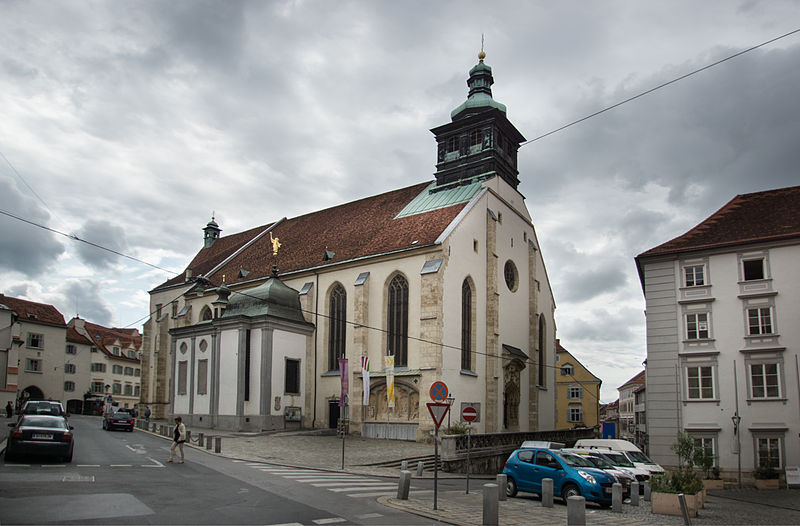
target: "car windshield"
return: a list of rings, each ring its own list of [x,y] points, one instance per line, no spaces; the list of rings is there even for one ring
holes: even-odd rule
[[[20,426],[29,427],[34,427],[58,429],[63,429],[66,427],[63,419],[51,418],[35,416],[31,415],[32,416],[24,416],[20,423]]]
[[[630,467],[634,467],[634,464],[623,455],[619,453],[605,453],[601,454],[597,454],[615,466]]]
[[[121,408],[115,413],[117,414],[121,414],[119,413],[130,415],[132,414],[132,410],[131,410],[127,408]]]
[[[568,465],[574,467],[595,467],[590,461],[586,459],[581,456],[572,454],[564,453],[560,453],[558,456]]]
[[[626,451],[627,455],[632,461],[648,464],[654,464],[654,462],[641,452],[637,451]]]
[[[606,470],[613,469],[613,466],[603,459],[599,457],[589,456],[583,456],[581,457],[592,463],[595,467]]]
[[[25,408],[23,412],[25,414],[45,414],[60,415],[61,413],[59,406],[55,404],[43,403],[38,403],[36,404],[28,404]]]

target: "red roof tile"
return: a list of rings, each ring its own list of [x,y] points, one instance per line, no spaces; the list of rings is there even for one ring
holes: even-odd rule
[[[617,389],[626,388],[624,387],[635,385],[644,385],[646,380],[645,377],[645,370],[641,371]]]
[[[288,273],[316,267],[328,266],[345,261],[429,245],[433,243],[464,207],[464,203],[396,219],[396,215],[415,197],[431,183],[426,182],[289,219],[277,224],[271,234],[282,243],[276,261],[282,275]],[[209,277],[212,283],[219,285],[224,274],[227,284],[269,276],[274,261],[270,236],[265,235]],[[205,275],[238,249],[274,223],[270,223],[247,231],[219,238],[212,247],[201,249],[188,266],[194,276]],[[160,285],[153,290],[183,283],[185,279],[183,274]],[[335,254],[331,260],[322,261],[326,249]],[[247,277],[238,278],[240,269],[248,271]]]
[[[0,294],[0,303],[5,305],[17,313],[19,317],[19,321],[25,321],[60,326],[65,326],[66,324],[63,316],[54,306],[11,297]]]
[[[711,216],[684,234],[641,254],[637,258],[680,252],[800,237],[800,185],[781,189],[738,195]]]
[[[66,339],[68,342],[84,344],[85,345],[93,345],[93,343],[80,333],[73,327],[67,326],[67,332]]]
[[[142,344],[142,338],[137,329],[130,329],[108,328],[86,321],[85,322],[85,330],[89,335],[94,345],[108,356],[118,359],[139,363],[139,358],[130,358],[122,354],[118,355],[114,355],[111,348],[118,342],[122,353],[123,353],[132,346],[137,352],[141,350]]]

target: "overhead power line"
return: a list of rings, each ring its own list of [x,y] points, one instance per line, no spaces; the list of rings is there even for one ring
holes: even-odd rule
[[[800,28],[794,30],[734,54],[688,73],[676,78],[658,85],[650,89],[593,113],[562,126],[556,129],[521,143],[519,147],[527,145],[544,138],[557,133],[570,127],[602,114],[637,99],[694,75],[764,46],[800,32]]]

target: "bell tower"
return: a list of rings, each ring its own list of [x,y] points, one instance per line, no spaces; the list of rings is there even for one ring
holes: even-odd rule
[[[469,89],[467,100],[451,112],[451,122],[431,130],[437,141],[436,187],[432,191],[473,180],[478,177],[485,179],[498,175],[516,190],[518,183],[517,154],[520,143],[526,139],[506,117],[506,107],[492,98],[491,86],[494,82],[491,67],[484,63],[485,54],[482,50],[478,56],[479,62],[470,70],[467,82]]]
[[[204,232],[204,248],[210,248],[215,242],[219,237],[221,230],[218,225],[215,221],[212,214],[212,219],[206,226],[203,230]]]

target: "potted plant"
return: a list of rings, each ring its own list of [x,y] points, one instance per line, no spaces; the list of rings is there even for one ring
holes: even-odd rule
[[[703,478],[702,482],[705,490],[719,490],[724,488],[724,482],[720,477],[720,471],[718,467],[714,466],[714,456],[708,452],[704,447],[695,447],[694,462],[700,468],[703,473]]]
[[[753,473],[755,480],[755,485],[757,489],[762,490],[779,489],[779,472],[774,467],[773,463],[770,462],[760,466],[753,471]]]
[[[672,450],[679,456],[680,464],[677,470],[658,476],[653,477],[650,482],[651,486],[651,505],[652,513],[674,515],[682,515],[678,494],[684,494],[689,514],[692,518],[697,515],[697,510],[704,504],[704,488],[702,482],[696,473],[694,464],[697,457],[694,439],[682,433],[678,435],[676,443],[672,445]]]

